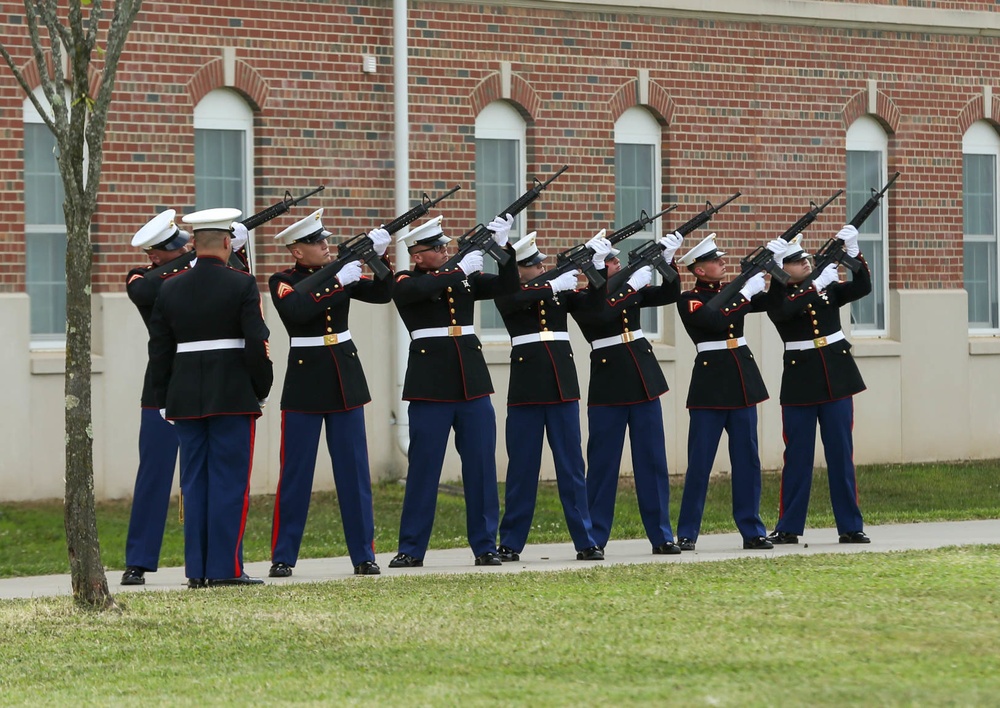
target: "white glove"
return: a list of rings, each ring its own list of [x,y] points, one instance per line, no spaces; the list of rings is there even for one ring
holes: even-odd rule
[[[258,400],[258,404],[261,410],[263,411],[268,401],[268,397],[265,397],[265,398]]]
[[[468,276],[483,269],[483,254],[479,251],[472,251],[464,256],[458,264],[460,269]]]
[[[234,222],[231,224],[232,234],[231,241],[232,245],[232,249],[234,252],[238,251],[246,245],[249,237],[249,233],[246,227],[241,222]]]
[[[514,222],[514,217],[508,213],[505,218],[499,216],[494,218],[487,227],[490,230],[494,233],[494,241],[501,247],[506,247],[508,241],[509,233]]]
[[[837,239],[844,241],[844,245],[847,255],[853,258],[859,254],[860,250],[858,244],[858,239],[859,233],[856,227],[849,225],[845,225],[836,236]]]
[[[662,247],[664,260],[668,263],[672,262],[677,251],[680,247],[683,241],[683,236],[678,232],[674,232],[673,234],[659,239],[658,243]]]
[[[740,290],[740,294],[747,300],[751,300],[753,296],[764,291],[765,287],[764,273],[761,272],[756,274],[746,281],[744,287]]]
[[[167,421],[166,414],[166,410],[165,408],[161,408],[160,410],[159,408],[159,413],[163,419],[171,425],[174,425],[174,421],[168,420]]]
[[[350,284],[359,281],[361,277],[361,264],[357,261],[351,261],[342,267],[338,273],[337,278],[343,288]]]
[[[594,252],[593,261],[594,266],[600,270],[606,267],[605,261],[608,255],[612,252],[613,248],[612,244],[605,236],[606,231],[602,229],[601,231],[587,242],[586,246]]]
[[[578,281],[578,277],[579,271],[574,269],[568,272],[564,273],[549,281],[549,284],[554,294],[567,290],[572,290],[576,288]]]
[[[837,263],[831,263],[814,279],[813,284],[814,288],[818,292],[825,290],[827,286],[839,280],[838,267]]]
[[[380,256],[384,256],[391,241],[391,235],[382,227],[371,230],[368,234],[369,239],[371,239],[375,253]]]
[[[782,265],[784,256],[790,244],[788,241],[780,238],[775,238],[766,245],[766,249],[772,253],[774,261],[779,267]]]
[[[637,291],[648,285],[651,281],[652,277],[652,267],[647,265],[634,272],[627,282],[627,283],[632,289]]]

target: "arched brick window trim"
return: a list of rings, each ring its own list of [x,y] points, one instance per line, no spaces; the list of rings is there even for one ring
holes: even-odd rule
[[[21,67],[21,71],[29,87],[33,90],[37,88],[41,85],[41,73],[37,64],[34,59],[30,59],[26,64]],[[95,98],[100,88],[103,77],[102,73],[90,66],[88,69],[88,93],[91,98]],[[45,50],[44,55],[47,72],[51,77],[53,71],[53,59],[51,50]]]
[[[889,134],[894,134],[898,129],[901,115],[899,109],[888,96],[880,91],[876,93],[876,113],[868,113],[868,91],[863,89],[850,98],[844,107],[842,113],[842,119],[846,131],[860,116],[869,115],[878,121]]]
[[[991,123],[996,130],[1000,131],[1000,101],[992,100],[992,111],[988,114],[984,106],[984,96],[978,95],[965,104],[958,116],[957,124],[959,133],[962,136],[973,124],[979,120],[985,120]]]
[[[196,72],[187,85],[187,90],[193,105],[197,105],[202,98],[213,90],[220,88],[230,88],[241,92],[256,112],[262,110],[269,94],[269,87],[263,78],[248,64],[240,60],[235,61],[235,81],[233,86],[226,86],[224,76],[224,63],[221,58],[209,62]]]
[[[505,98],[502,91],[501,74],[496,72],[486,77],[473,91],[470,96],[470,107],[474,116],[478,115],[487,105],[497,100],[506,100],[517,110],[528,123],[533,122],[541,107],[541,100],[537,94],[524,79],[516,75],[511,75],[511,98]]]
[[[609,108],[612,123],[616,121],[631,107],[641,106],[650,111],[656,121],[665,127],[671,123],[675,105],[667,91],[653,81],[648,83],[648,103],[644,104],[640,103],[639,81],[635,79],[621,86],[612,97],[609,102]]]

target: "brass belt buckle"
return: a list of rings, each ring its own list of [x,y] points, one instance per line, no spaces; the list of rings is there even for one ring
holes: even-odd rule
[[[338,338],[337,334],[328,334],[323,337],[325,347],[326,346],[338,345]]]
[[[734,349],[740,347],[739,343],[737,339],[727,339],[726,342],[726,349]]]
[[[622,333],[621,338],[623,343],[627,343],[631,342],[635,340],[635,336],[634,332],[628,331]]]
[[[827,339],[824,335],[823,337],[814,338],[813,343],[816,348],[821,348],[827,346]]]
[[[462,326],[457,325],[453,325],[448,327],[448,336],[453,337],[459,337],[463,335]]]
[[[555,337],[554,332],[550,331],[543,331],[539,333],[540,341],[544,342],[547,341],[554,341]]]

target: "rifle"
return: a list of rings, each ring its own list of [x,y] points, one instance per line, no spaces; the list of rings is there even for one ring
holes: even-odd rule
[[[772,252],[762,246],[758,246],[740,261],[741,272],[706,304],[717,309],[725,302],[735,297],[749,279],[758,273],[766,270],[772,278],[784,285],[788,282],[789,276],[774,260]],[[821,212],[842,194],[844,190],[840,189],[820,206],[811,201],[811,209],[799,219],[779,237],[788,242],[813,223]]]
[[[649,242],[630,252],[628,265],[622,268],[613,278],[608,289],[618,290],[623,284],[634,272],[647,265],[651,265],[659,271],[667,283],[673,283],[677,278],[677,273],[662,257],[662,249],[659,258],[653,246],[661,247],[654,242]],[[675,230],[684,237],[710,221],[713,216],[724,207],[742,195],[738,191],[717,206],[706,200],[707,208]]]
[[[320,186],[298,198],[293,198],[287,189],[283,199],[259,212],[241,221],[248,231],[253,229],[289,211],[291,207],[300,203],[309,197],[325,189],[325,184]]]
[[[381,257],[374,250],[373,243],[366,233],[362,232],[338,245],[338,255],[336,259],[302,280],[294,286],[299,293],[305,294],[334,277],[347,263],[358,261],[370,268],[377,279],[382,280],[390,275],[390,271],[385,265]],[[431,200],[425,192],[420,203],[382,227],[391,235],[427,213],[435,205],[461,188],[457,186],[435,199]]]
[[[815,255],[813,270],[802,282],[803,287],[808,287],[827,266],[833,263],[841,264],[850,269],[853,273],[857,273],[861,266],[861,262],[847,254],[842,240],[835,237],[829,239]],[[862,207],[848,223],[856,228],[860,227],[873,213],[878,207],[881,199],[893,184],[900,174],[897,170],[880,191],[876,192],[874,188],[871,188],[871,196]]]
[[[476,250],[484,251],[494,259],[499,265],[504,265],[509,261],[510,255],[497,245],[493,238],[493,232],[481,224],[477,224],[474,228],[462,236],[457,242],[457,253],[441,266],[441,271],[456,267],[465,255]],[[545,182],[541,183],[538,179],[534,178],[534,186],[522,195],[508,207],[500,211],[498,216],[502,218],[506,214],[516,216],[540,196],[541,192],[558,177],[569,168],[565,165]]]
[[[598,288],[603,286],[606,281],[604,277],[593,264],[594,250],[585,244],[579,244],[558,254],[556,258],[556,266],[551,270],[546,272],[527,283],[528,286],[540,286],[565,273],[574,270],[578,270],[584,273],[591,285]],[[638,219],[612,233],[608,239],[613,245],[645,229],[646,225],[675,209],[676,204],[650,217],[643,209]]]

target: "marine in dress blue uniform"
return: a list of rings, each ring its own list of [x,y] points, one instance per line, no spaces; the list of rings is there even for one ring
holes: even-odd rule
[[[677,301],[680,294],[679,280],[660,286],[650,286],[651,270],[647,267],[637,271],[623,288],[609,293],[607,286],[589,289],[587,303],[571,312],[591,346],[590,365],[591,374],[588,400],[587,491],[595,543],[603,549],[607,544],[612,526],[625,432],[629,431],[636,489],[640,514],[654,554],[677,554],[669,516],[669,484],[660,396],[667,392],[668,386],[651,344],[640,328],[640,313],[643,308],[660,307]],[[609,256],[606,273],[609,278],[621,270],[616,253],[602,231],[587,243],[595,252],[595,265],[601,267]],[[665,249],[664,257],[670,262],[680,242],[660,240]]]
[[[557,485],[569,532],[580,560],[603,560],[603,553],[592,537],[579,418],[579,384],[567,327],[567,313],[585,300],[587,295],[576,291],[578,272],[572,271],[559,276],[544,285],[530,286],[524,284],[544,273],[545,254],[539,252],[535,243],[536,233],[532,232],[521,239],[514,246],[522,284],[519,292],[497,298],[496,305],[511,337],[510,376],[507,405],[506,444],[508,459],[505,493],[505,511],[499,527],[500,541],[498,552],[502,561],[518,561],[526,542],[534,514],[541,461],[543,437],[547,437],[555,465]]]
[[[859,506],[853,454],[853,396],[866,388],[841,327],[839,308],[869,294],[872,288],[870,272],[867,264],[859,253],[857,228],[847,225],[838,234],[849,256],[859,257],[863,265],[850,282],[839,282],[836,264],[829,265],[810,285],[803,286],[802,281],[811,271],[811,264],[801,246],[801,235],[795,238],[784,256],[783,267],[791,276],[787,286],[771,285],[779,293],[767,312],[784,343],[783,372],[780,395],[785,451],[781,482],[779,519],[774,531],[768,538],[775,543],[796,543],[804,530],[812,480],[817,423],[827,464],[831,501],[841,543],[868,543]]]
[[[165,281],[151,317],[149,351],[154,399],[166,418],[174,422],[180,445],[181,488],[184,496],[185,571],[191,586],[259,584],[263,582],[244,573],[242,545],[248,507],[255,425],[272,385],[273,372],[268,353],[268,329],[262,317],[260,294],[255,277],[226,265],[231,252],[231,224],[241,213],[235,209],[211,209],[187,215],[182,221],[192,226],[198,258],[194,267]]]
[[[153,399],[151,383],[151,370],[147,364],[141,396],[141,414],[139,434],[139,464],[136,475],[126,545],[125,568],[121,585],[141,585],[145,583],[144,573],[157,571],[178,450],[177,435],[173,427],[161,417]],[[130,270],[126,277],[126,293],[136,307],[148,331],[151,314],[162,284],[167,277],[190,267],[192,256],[190,234],[176,227],[176,210],[170,209],[160,213],[144,225],[132,238],[131,245],[145,250],[151,265]]]
[[[371,484],[363,406],[371,400],[363,368],[348,326],[351,300],[381,304],[390,303],[392,278],[379,281],[362,276],[359,262],[348,263],[336,273],[313,276],[334,259],[327,245],[328,232],[322,226],[322,208],[278,233],[275,241],[286,246],[295,260],[295,266],[271,276],[269,284],[272,301],[289,335],[290,346],[281,402],[281,466],[272,527],[271,577],[289,577],[297,559],[309,509],[320,434],[325,424],[327,446],[331,459],[346,543],[356,574],[375,575],[381,573],[374,556],[374,522]],[[368,234],[380,256],[385,254],[391,236],[382,228]]]
[[[750,278],[733,302],[709,305],[720,291],[726,274],[725,253],[717,248],[713,232],[678,260],[697,278],[694,289],[682,293],[678,306],[680,317],[697,350],[687,399],[690,421],[688,440],[688,462],[677,530],[678,546],[684,551],[693,551],[699,535],[711,471],[723,430],[727,433],[731,469],[733,517],[746,549],[768,549],[774,546],[765,538],[766,529],[760,517],[761,471],[757,434],[757,405],[769,396],[754,357],[744,337],[744,322],[748,314],[767,311],[768,297],[764,292],[764,273]],[[775,247],[783,251],[785,242],[778,238]]]
[[[409,440],[407,473],[397,555],[389,562],[392,568],[421,567],[433,526],[438,486],[450,431],[455,429],[455,445],[461,459],[468,539],[478,565],[501,565],[496,546],[499,511],[495,455],[496,423],[490,396],[494,390],[473,323],[475,300],[491,299],[519,290],[517,264],[507,240],[513,217],[497,218],[489,225],[498,244],[512,256],[496,275],[481,273],[483,254],[477,250],[465,255],[456,268],[440,269],[448,260],[447,244],[450,240],[441,229],[442,216],[429,220],[400,239],[407,245],[415,269],[396,273],[392,298],[411,338],[402,398],[408,402]]]

